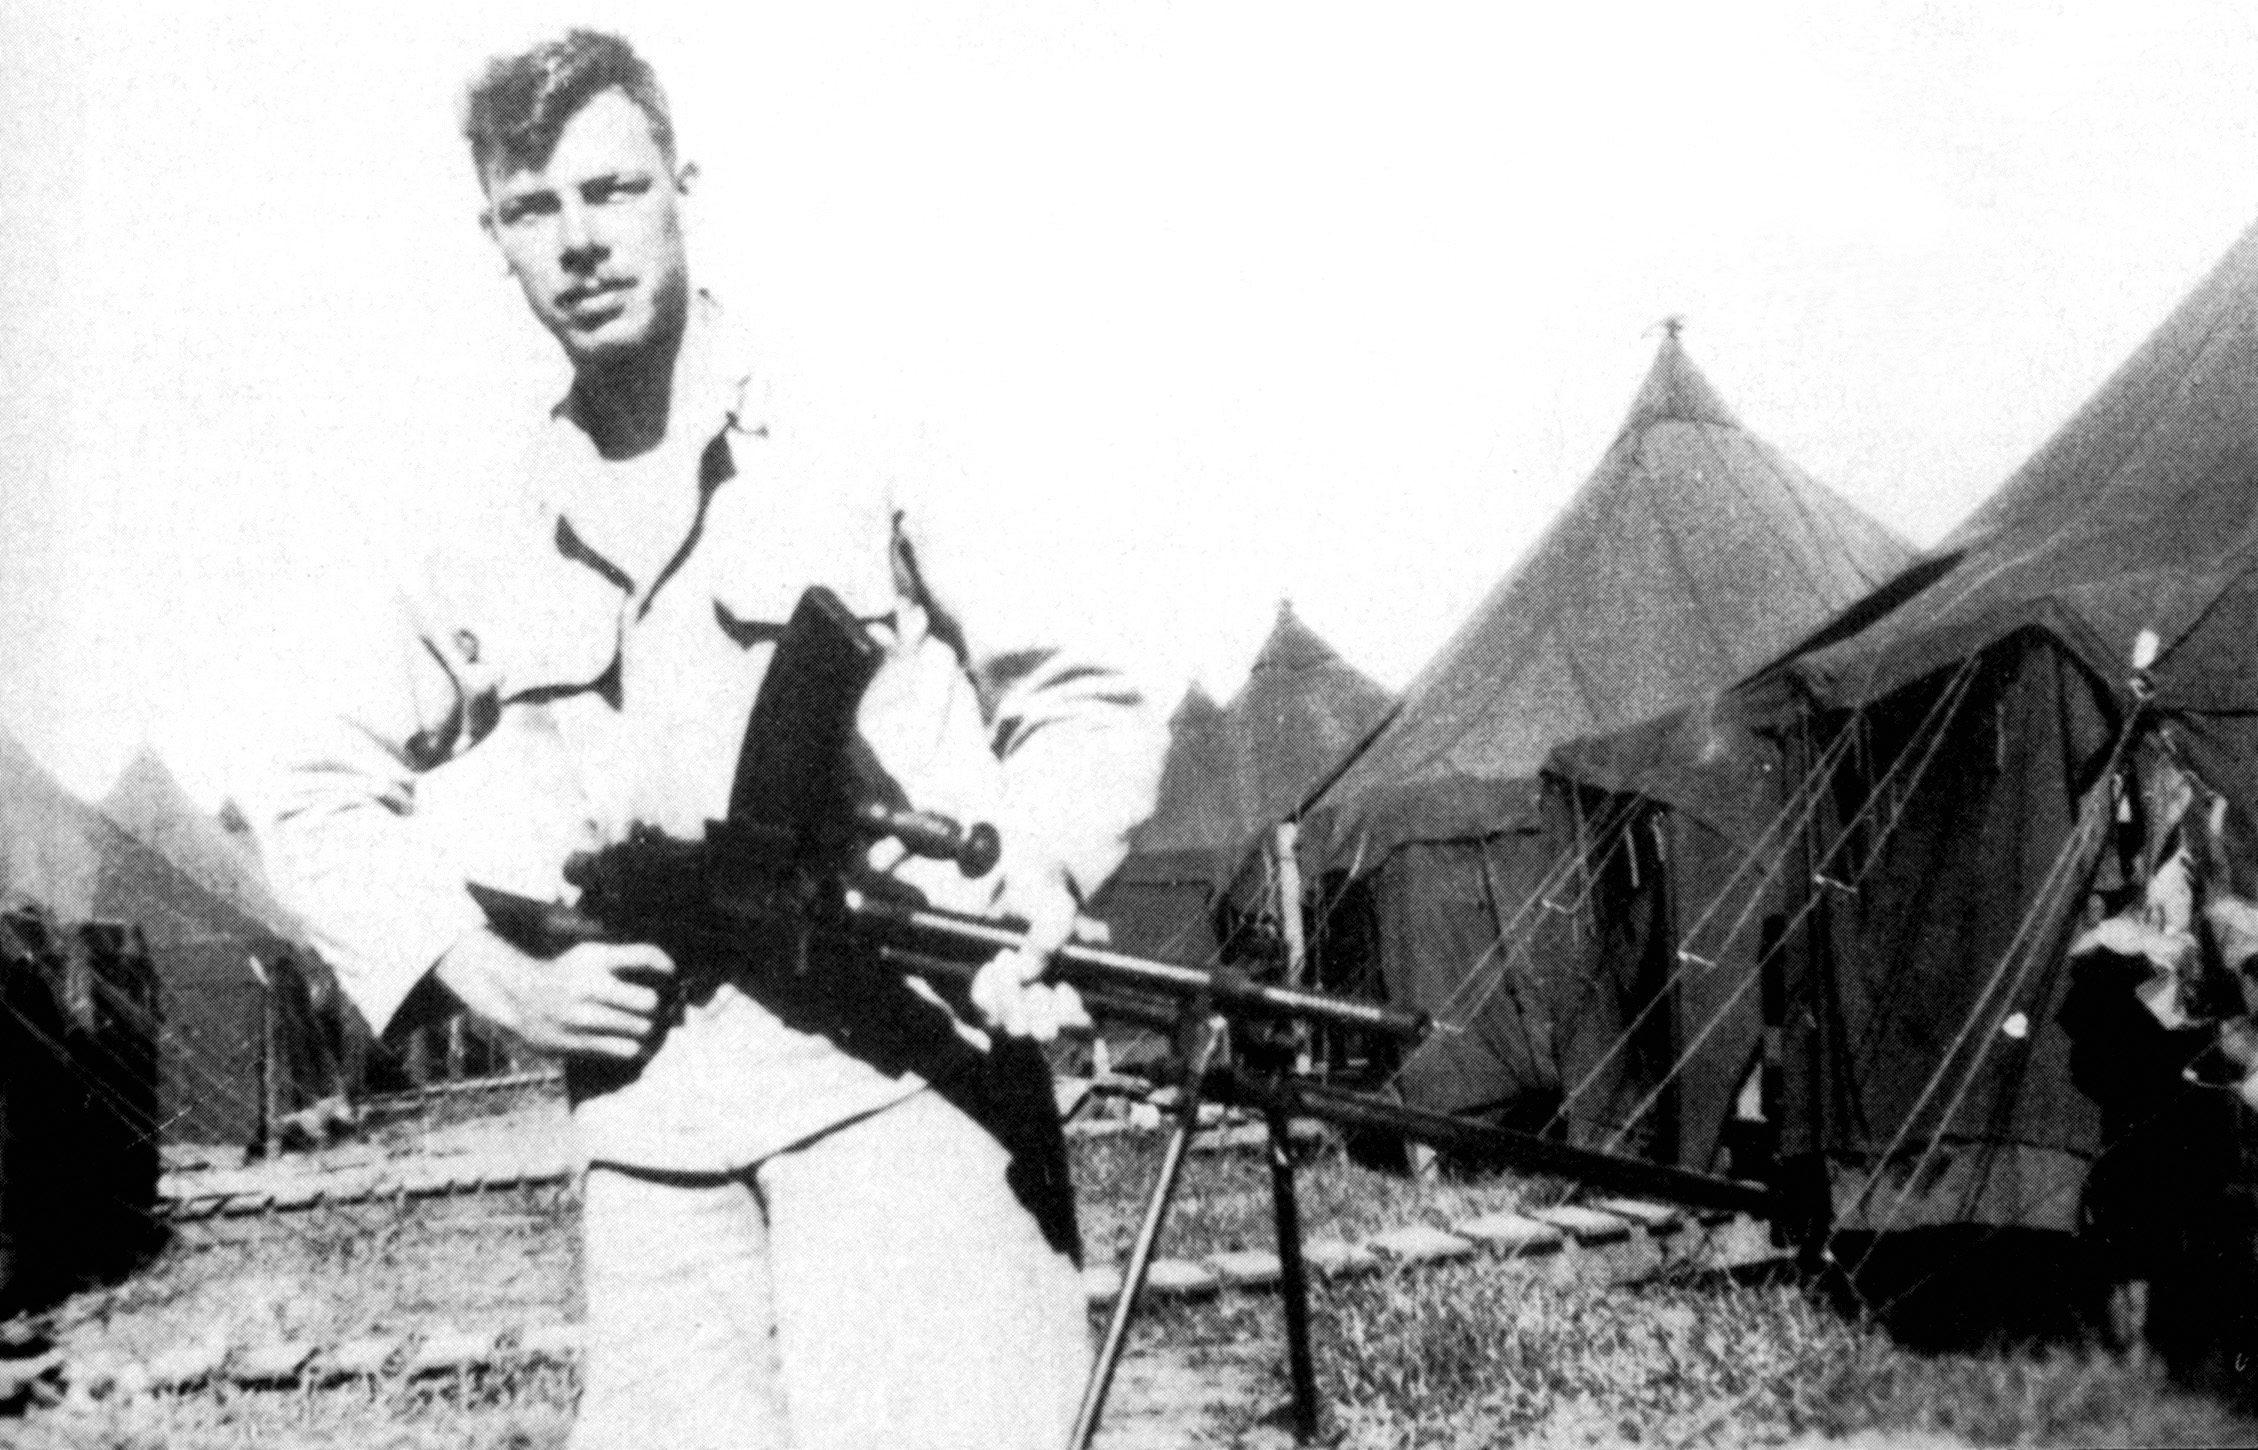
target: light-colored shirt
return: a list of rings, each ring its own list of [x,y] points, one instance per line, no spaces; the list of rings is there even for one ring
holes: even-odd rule
[[[699,298],[682,344],[666,440],[636,460],[606,462],[562,404],[543,426],[529,456],[528,489],[438,557],[402,613],[403,666],[372,660],[368,693],[291,763],[267,812],[276,882],[373,1026],[381,1031],[436,959],[483,920],[464,889],[469,879],[549,899],[570,899],[560,872],[567,855],[620,841],[637,823],[691,840],[724,814],[748,717],[779,631],[807,586],[827,584],[888,649],[858,718],[860,733],[912,805],[998,826],[1007,857],[1060,862],[1085,898],[1121,860],[1126,832],[1150,810],[1166,733],[1141,682],[1051,636],[1060,612],[1023,593],[999,560],[917,497],[888,455],[792,404],[743,362],[747,351],[709,299]],[[842,1051],[856,1025],[809,1023],[731,984],[694,998],[632,1082],[576,1095],[583,1150],[593,1159],[682,1171],[729,1171],[922,1088],[917,1053]],[[913,860],[896,869],[940,904],[975,911],[995,904],[996,880],[964,881],[952,866]],[[960,1040],[942,1008],[917,999],[944,1041]]]

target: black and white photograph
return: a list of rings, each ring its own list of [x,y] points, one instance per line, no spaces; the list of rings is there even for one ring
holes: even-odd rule
[[[2258,1445],[2258,17],[2227,0],[1381,6],[1018,0],[309,6],[0,0],[0,1443],[38,1450],[1288,1450]]]

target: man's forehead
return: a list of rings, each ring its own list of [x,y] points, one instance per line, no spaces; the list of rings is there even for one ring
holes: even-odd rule
[[[520,194],[566,186],[583,179],[627,171],[665,169],[669,160],[655,137],[650,117],[625,93],[615,88],[598,93],[566,119],[548,156],[535,165],[518,164],[513,158],[497,157],[488,169],[488,191],[494,194]]]

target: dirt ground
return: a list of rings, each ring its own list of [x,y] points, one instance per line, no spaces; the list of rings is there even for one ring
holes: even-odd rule
[[[577,1319],[572,1193],[556,1186],[397,1205],[329,1209],[190,1226],[147,1273],[113,1289],[81,1295],[52,1320],[54,1341],[71,1361],[158,1362],[171,1350],[218,1341],[250,1347],[460,1334],[486,1339]],[[546,1450],[563,1442],[577,1383],[568,1358],[509,1357],[494,1366],[416,1375],[398,1364],[374,1377],[262,1388],[215,1382],[185,1392],[66,1396],[0,1422],[0,1444],[74,1450],[322,1444],[352,1450]],[[1273,1393],[1263,1345],[1242,1348],[1147,1344],[1134,1348],[1116,1382],[1099,1444],[1107,1450],[1157,1450],[1187,1446],[1285,1446],[1290,1438],[1250,1422]]]
[[[511,1185],[384,1195],[295,1210],[211,1215],[178,1224],[162,1253],[127,1281],[81,1293],[33,1323],[0,1327],[0,1372],[14,1328],[20,1351],[41,1350],[73,1367],[63,1389],[42,1387],[11,1416],[0,1411],[0,1444],[44,1450],[223,1450],[315,1444],[357,1450],[543,1450],[563,1444],[578,1387],[570,1334],[579,1317],[575,1187],[554,1167],[564,1161],[564,1114],[553,1084],[506,1097],[441,1097],[395,1112],[356,1143],[325,1157],[181,1172],[168,1186],[181,1195],[320,1177],[338,1187],[392,1174]],[[1099,1444],[1107,1450],[1288,1446],[1279,1315],[1274,1297],[1229,1297],[1207,1304],[1157,1308],[1139,1327],[1113,1391]],[[1352,1192],[1311,1173],[1304,1221],[1353,1238],[1379,1225],[1475,1214],[1507,1204],[1511,1190],[1389,1181]],[[1255,1159],[1228,1163],[1224,1154],[1189,1175],[1173,1250],[1268,1245],[1267,1182]],[[1077,1150],[1086,1240],[1101,1258],[1125,1242],[1156,1146],[1108,1139]],[[1535,1438],[1549,1445],[1621,1444],[1617,1420],[1584,1422],[1569,1405]],[[227,1348],[229,1371],[171,1390],[143,1387],[160,1365]],[[1395,1425],[1340,1420],[1326,1443],[1347,1450],[1408,1445]],[[1933,1450],[1958,1443],[1916,1436],[1866,1436],[1859,1450]],[[288,1366],[266,1383],[243,1383],[242,1365],[259,1359]],[[479,1346],[452,1358],[432,1346]]]
[[[563,1443],[577,1384],[570,1354],[512,1347],[579,1320],[575,1189],[568,1178],[507,1187],[377,1199],[180,1222],[155,1260],[121,1283],[84,1292],[17,1330],[73,1367],[125,1368],[124,1386],[90,1394],[85,1383],[53,1393],[44,1386],[0,1425],[0,1444],[39,1447],[231,1447],[319,1444],[354,1450],[544,1449]],[[1116,1382],[1099,1444],[1113,1450],[1212,1445],[1284,1446],[1290,1439],[1258,1423],[1276,1377],[1264,1361],[1273,1346],[1187,1346],[1140,1334]],[[178,1176],[169,1189],[301,1179],[350,1163],[335,1181],[387,1167],[458,1165],[468,1181],[501,1153],[517,1164],[560,1158],[564,1114],[553,1090],[533,1089],[511,1102],[437,1101],[382,1126],[326,1164],[314,1159]],[[133,1391],[136,1373],[206,1346],[232,1346],[238,1364],[247,1352],[318,1346],[310,1367],[267,1387],[216,1378],[183,1391]],[[321,1374],[322,1366],[358,1345],[414,1346],[452,1338],[500,1346],[479,1364],[422,1371],[397,1355],[374,1374]]]

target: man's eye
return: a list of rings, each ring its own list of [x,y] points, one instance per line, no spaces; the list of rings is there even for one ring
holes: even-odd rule
[[[497,209],[497,220],[504,226],[514,225],[553,213],[558,209],[555,197],[541,196],[514,199],[504,203]]]
[[[590,204],[595,205],[641,196],[649,191],[651,184],[649,177],[608,177],[589,182],[584,189],[583,195]]]

